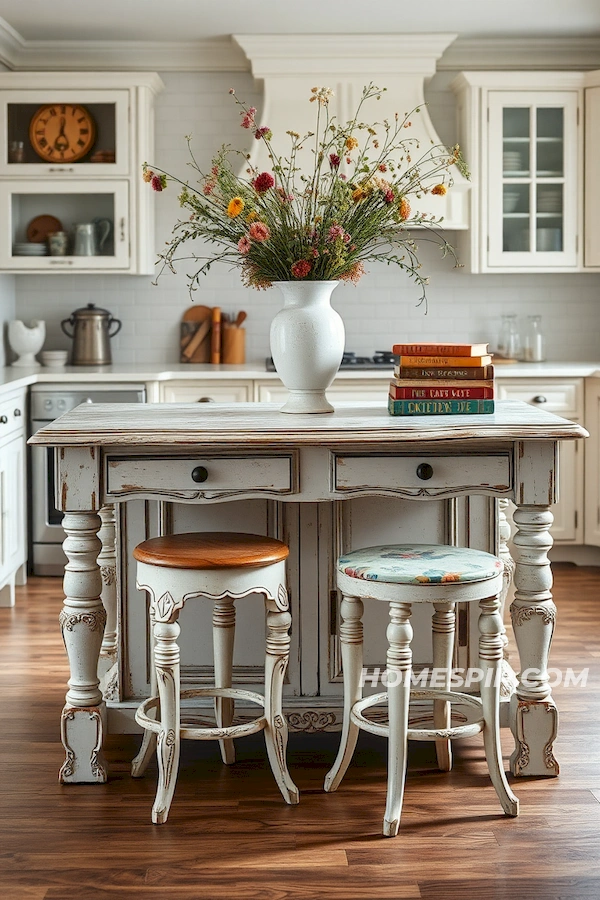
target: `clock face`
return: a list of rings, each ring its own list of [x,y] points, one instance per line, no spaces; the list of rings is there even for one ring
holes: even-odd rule
[[[29,135],[31,144],[36,153],[45,161],[62,162],[73,162],[79,160],[89,152],[95,140],[95,124],[91,114],[85,107],[71,104],[49,104],[39,108],[32,117],[29,128]]]

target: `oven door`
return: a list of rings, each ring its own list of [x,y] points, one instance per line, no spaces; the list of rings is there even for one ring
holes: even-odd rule
[[[61,526],[63,513],[57,510],[54,503],[55,491],[54,448],[31,446],[31,492],[32,496],[31,521],[32,543],[53,544],[62,544],[65,536]],[[33,433],[49,423],[45,421],[33,421],[32,426]]]

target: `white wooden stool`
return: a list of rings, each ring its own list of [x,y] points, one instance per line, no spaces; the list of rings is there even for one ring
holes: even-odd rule
[[[482,551],[437,545],[389,545],[356,550],[339,558],[337,564],[337,585],[342,594],[340,634],[344,683],[344,718],[340,747],[334,765],[325,778],[325,791],[337,790],[351,760],[360,729],[388,737],[388,782],[383,834],[394,837],[399,829],[407,761],[407,740],[435,740],[439,765],[443,771],[451,768],[450,740],[483,732],[485,752],[490,776],[505,814],[517,817],[519,805],[507,782],[502,763],[499,723],[499,696],[503,645],[502,624],[499,607],[504,565],[502,560]],[[483,671],[479,697],[450,690],[456,602],[479,601],[480,665]],[[389,602],[391,622],[388,626],[387,691],[362,699],[361,677],[363,665],[363,598]],[[442,690],[410,690],[412,657],[410,645],[413,633],[410,621],[412,603],[433,603],[433,667],[444,671]],[[409,702],[410,698],[418,700],[434,700],[433,728],[408,728]],[[462,725],[451,727],[451,701],[477,708],[477,719]],[[362,715],[366,709],[386,701],[388,705],[388,725],[376,723]]]
[[[173,796],[178,771],[181,737],[199,740],[219,740],[223,762],[235,762],[233,739],[264,730],[267,753],[274,776],[285,801],[290,804],[298,803],[299,793],[289,774],[286,761],[287,723],[282,711],[283,680],[289,657],[291,619],[285,582],[285,564],[289,551],[286,545],[276,539],[250,534],[210,532],[172,535],[148,540],[138,545],[133,552],[137,563],[137,586],[150,594],[150,616],[153,632],[152,696],[141,704],[136,713],[136,721],[145,729],[142,745],[132,764],[132,776],[137,777],[143,774],[156,747],[159,773],[157,792],[152,812],[153,823],[166,823]],[[231,687],[235,621],[234,601],[254,593],[263,594],[265,598],[267,627],[265,666],[265,696]],[[207,598],[213,601],[214,687],[180,691],[180,651],[177,643],[180,627],[177,621],[180,610],[189,599]],[[203,696],[215,697],[216,728],[181,723],[180,699]],[[232,725],[235,698],[263,706],[264,714],[248,723]]]

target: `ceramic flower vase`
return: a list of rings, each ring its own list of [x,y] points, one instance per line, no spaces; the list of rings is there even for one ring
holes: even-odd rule
[[[29,325],[19,319],[8,322],[8,339],[11,349],[16,353],[18,358],[11,363],[12,366],[21,367],[34,367],[38,365],[35,355],[41,350],[46,336],[45,321],[32,320]]]
[[[330,413],[334,411],[326,396],[326,390],[332,382],[338,370],[344,350],[345,336],[343,321],[340,316],[330,305],[331,294],[337,285],[338,281],[323,281],[289,282],[274,282],[283,294],[284,306],[273,319],[270,332],[270,348],[275,368],[290,395],[280,412],[296,414]]]

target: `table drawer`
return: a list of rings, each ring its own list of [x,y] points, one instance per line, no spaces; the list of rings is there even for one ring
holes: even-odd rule
[[[0,398],[0,440],[14,433],[24,429],[25,425],[25,410],[24,395],[20,393]]]
[[[166,459],[153,457],[123,458],[110,456],[107,461],[107,493],[114,496],[142,494],[150,492],[163,494],[180,495],[187,493],[194,495],[200,491],[205,495],[244,492],[251,492],[283,494],[292,492],[294,483],[293,472],[293,459],[291,455],[272,457],[250,456],[236,457],[208,457],[204,456]]]
[[[480,490],[503,493],[511,489],[511,463],[508,454],[498,454],[491,456],[412,456],[408,457],[386,456],[356,456],[336,455],[334,466],[334,484],[337,491],[354,491],[378,489],[388,491],[408,492],[417,495],[424,491],[428,493],[459,492],[475,492]]]

